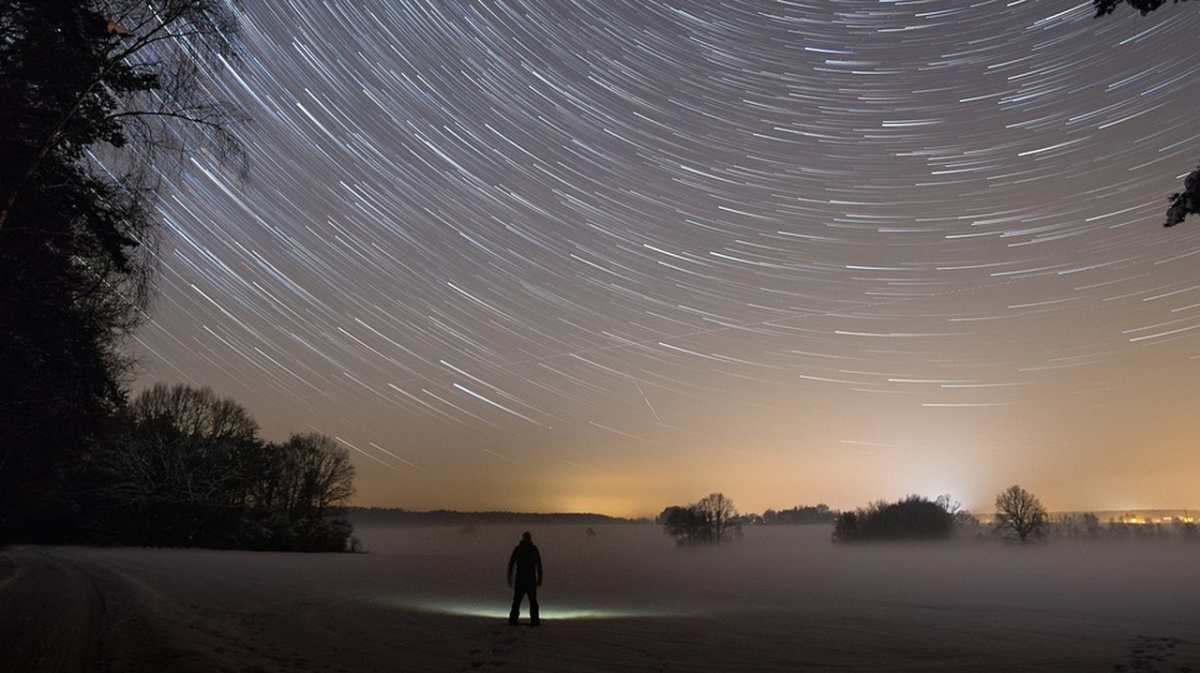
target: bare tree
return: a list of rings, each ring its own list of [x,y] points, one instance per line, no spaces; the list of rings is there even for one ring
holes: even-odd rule
[[[1049,518],[1046,510],[1037,497],[1017,485],[1013,485],[1003,492],[997,495],[995,502],[996,512],[994,524],[995,531],[1006,539],[1015,539],[1022,544],[1043,539],[1049,524]]]
[[[347,450],[330,437],[317,433],[293,434],[285,443],[267,445],[264,457],[264,469],[253,491],[250,517],[255,526],[253,546],[266,549],[309,551],[343,551],[346,547],[353,526],[344,518],[344,505],[352,495],[355,472]]]
[[[672,536],[681,544],[704,542],[719,543],[725,541],[731,533],[739,529],[738,513],[732,500],[720,493],[713,493],[699,501],[686,506],[674,506],[666,508],[658,519],[666,534]]]
[[[177,130],[185,123],[222,150],[239,151],[227,125],[237,117],[200,83],[201,73],[234,56],[232,38],[239,28],[230,4],[216,0],[64,0],[51,3],[16,0],[5,4],[0,23],[8,38],[0,49],[5,73],[15,75],[4,87],[17,96],[11,115],[23,125],[9,157],[11,173],[0,184],[0,230],[8,226],[14,205],[39,179],[37,174],[49,163],[60,161],[87,163],[85,147],[131,148],[134,156],[127,160],[107,157],[126,167],[144,163],[157,164],[156,155],[162,149],[182,149]],[[50,68],[29,65],[41,50],[55,50],[54,56],[73,59]],[[137,242],[115,236],[112,252]],[[52,94],[45,94],[45,79],[54,85]]]
[[[257,438],[257,425],[248,412],[233,400],[218,397],[210,388],[158,384],[140,393],[127,408],[127,435],[88,455],[94,486],[89,496],[90,531],[94,539],[108,543],[134,543],[167,546],[233,547],[268,550],[345,551],[352,531],[343,507],[353,494],[354,469],[347,450],[331,438],[317,433],[295,434],[282,444],[264,443]]]
[[[129,414],[135,423],[142,426],[164,423],[180,434],[210,441],[243,440],[254,439],[258,429],[257,424],[246,410],[233,399],[218,397],[210,387],[197,388],[183,384],[172,386],[158,383],[138,394],[130,406]]]
[[[219,398],[210,388],[157,384],[138,395],[128,409],[129,435],[91,454],[88,461],[96,472],[96,498],[107,517],[100,516],[100,525],[109,529],[103,534],[124,541],[161,545],[233,546],[237,527],[251,503],[251,492],[257,474],[263,469],[263,448],[257,437],[258,425],[245,409],[231,399]]]
[[[730,534],[740,528],[737,522],[738,512],[732,500],[721,493],[713,493],[697,502],[695,507],[703,517],[713,542],[718,543],[725,541]]]
[[[354,467],[350,462],[348,451],[329,437],[318,433],[294,434],[285,443],[274,448],[275,455],[272,461],[275,465],[272,474],[276,492],[272,502],[267,506],[286,512],[290,519],[321,518],[338,511],[353,494]]]

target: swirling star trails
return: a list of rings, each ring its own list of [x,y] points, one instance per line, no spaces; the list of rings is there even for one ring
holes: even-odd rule
[[[455,506],[454,493],[490,491],[457,475],[489,473],[496,484],[513,482],[515,466],[577,466],[625,476],[651,474],[686,450],[702,455],[732,443],[770,458],[775,493],[811,459],[832,470],[843,447],[918,447],[964,465],[984,456],[999,474],[1055,455],[1057,475],[1082,461],[1114,476],[1125,447],[1152,433],[1159,461],[1177,460],[1198,438],[1162,414],[1199,394],[1200,287],[1194,280],[1200,235],[1188,227],[1160,231],[1166,198],[1200,157],[1200,131],[1186,102],[1200,84],[1200,53],[1192,49],[1200,19],[1193,7],[1094,19],[1089,3],[821,0],[479,2],[334,0],[250,4],[241,7],[243,56],[210,76],[211,93],[238,105],[254,120],[235,129],[250,155],[250,178],[198,150],[163,190],[160,301],[137,341],[147,375],[206,383],[244,403],[273,434],[313,423],[355,448],[363,501],[395,504],[394,470],[422,470],[422,484],[405,486],[403,500]],[[864,488],[921,488],[936,476],[896,464]],[[751,465],[713,462],[712,475],[750,474]]]

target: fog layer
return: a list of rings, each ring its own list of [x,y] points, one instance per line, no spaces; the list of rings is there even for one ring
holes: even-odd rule
[[[909,545],[834,545],[827,526],[750,527],[734,544],[680,549],[652,525],[533,527],[545,566],[540,628],[505,625],[511,594],[505,583],[505,563],[523,528],[360,528],[365,554],[298,554],[173,550],[55,548],[6,550],[0,556],[9,569],[0,582],[0,656],[34,670],[153,671],[169,660],[176,671],[245,670],[280,671],[460,671],[503,666],[505,671],[729,671],[829,670],[998,671],[1199,670],[1200,580],[1194,566],[1200,548],[1183,542],[1067,543],[1021,548],[987,540]],[[82,668],[54,668],[52,662],[91,662]],[[55,615],[68,605],[69,622]],[[48,625],[31,633],[27,623]]]

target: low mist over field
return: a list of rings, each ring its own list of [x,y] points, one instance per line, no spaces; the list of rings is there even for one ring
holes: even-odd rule
[[[717,614],[764,610],[807,610],[840,614],[854,606],[919,605],[966,611],[1064,612],[1097,616],[1181,619],[1200,617],[1191,589],[1200,589],[1200,573],[1194,569],[1200,546],[1186,543],[1101,542],[1020,547],[991,540],[960,540],[930,543],[831,544],[829,526],[746,527],[741,537],[726,545],[679,548],[654,525],[593,526],[594,536],[583,527],[555,526],[531,529],[546,561],[545,614],[550,619],[556,610],[619,609],[631,614]],[[504,616],[507,607],[496,581],[502,579],[504,563],[523,526],[460,529],[360,528],[364,549],[373,555],[454,559],[430,583],[467,601],[477,599],[480,613]]]
[[[504,582],[505,561],[523,526],[360,528],[364,554],[305,554],[171,550],[54,548],[9,550],[0,559],[15,570],[0,587],[0,636],[11,632],[13,615],[30,625],[48,619],[44,643],[0,654],[24,665],[57,660],[101,662],[94,670],[155,671],[167,660],[178,670],[365,671],[458,671],[501,668],[506,671],[777,671],[781,670],[932,671],[1184,671],[1200,666],[1200,580],[1195,561],[1200,548],[1186,543],[1103,542],[1026,546],[967,540],[917,544],[831,544],[826,526],[751,527],[729,544],[680,547],[653,525],[539,526],[530,530],[545,562],[541,627],[505,625],[511,593]],[[88,648],[90,628],[102,633],[103,648]],[[23,605],[12,603],[25,589],[41,589]],[[93,670],[26,667],[18,670]]]

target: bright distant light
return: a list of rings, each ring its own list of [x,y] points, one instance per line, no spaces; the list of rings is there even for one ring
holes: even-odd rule
[[[395,596],[378,598],[377,602],[390,606],[420,612],[428,613],[504,619],[508,618],[508,606],[503,600],[484,603],[465,599],[411,599]],[[544,606],[540,611],[540,618],[546,620],[578,620],[657,617],[682,615],[684,611],[671,611],[633,608],[604,608],[557,604]],[[526,604],[522,610],[523,617],[528,618],[528,608]]]

